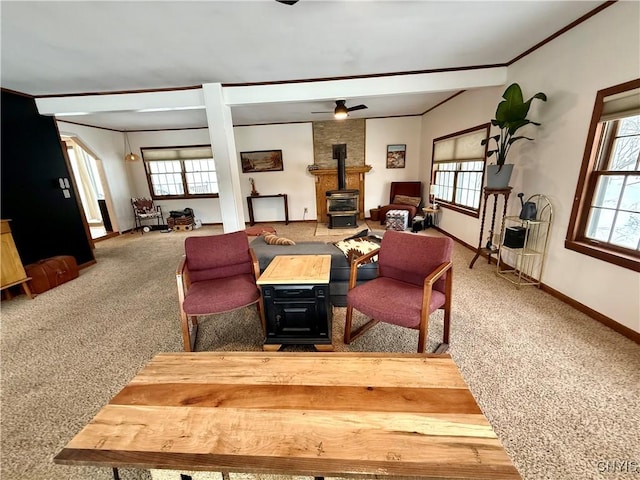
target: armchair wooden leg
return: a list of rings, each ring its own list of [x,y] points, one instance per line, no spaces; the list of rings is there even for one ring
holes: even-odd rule
[[[344,342],[346,344],[350,344],[351,342],[351,333],[352,317],[352,313],[353,309],[351,306],[347,306],[345,321]]]
[[[447,344],[449,343],[450,329],[450,311],[449,309],[445,309],[444,313],[443,330],[443,343]]]
[[[191,321],[190,338],[190,345],[191,351],[195,351],[195,345],[197,336],[198,328],[198,321],[196,316],[192,316],[194,317],[190,317]]]
[[[257,303],[257,308],[261,323],[263,334],[266,339],[266,321],[264,303],[262,296],[260,296],[260,298]]]
[[[195,343],[197,334],[198,324],[196,316],[189,316],[185,313],[181,311],[181,319],[183,339],[183,347],[185,352],[190,352],[194,351]]]
[[[352,324],[352,317],[353,307],[347,306],[346,316],[345,321],[345,326],[344,343],[349,344],[367,331],[378,323],[379,321],[374,319],[370,319],[369,321],[352,332],[351,330]]]
[[[426,323],[424,326],[419,329],[419,337],[418,342],[417,353],[423,353],[425,352],[428,334],[428,329]],[[428,323],[428,318],[427,320],[427,325]]]
[[[444,306],[443,327],[443,343],[448,348],[450,333],[451,302],[452,292],[452,284],[453,268],[446,274],[446,283],[445,292],[446,298]]]

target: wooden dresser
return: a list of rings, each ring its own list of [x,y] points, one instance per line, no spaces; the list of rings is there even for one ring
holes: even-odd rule
[[[26,274],[11,233],[11,229],[9,224],[9,220],[0,220],[1,228],[1,243],[0,247],[1,255],[1,261],[0,265],[1,275],[1,284],[0,289],[2,290],[15,285],[21,284],[26,295],[32,298],[32,296],[29,288],[27,282],[30,278]]]

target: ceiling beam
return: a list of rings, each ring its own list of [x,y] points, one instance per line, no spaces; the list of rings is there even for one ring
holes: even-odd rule
[[[223,94],[226,103],[229,107],[247,105],[344,99],[355,99],[363,97],[414,94],[458,90],[504,85],[507,80],[507,67],[491,67],[480,69],[349,79],[312,82],[243,86],[223,86]],[[127,112],[164,111],[206,108],[202,88],[184,90],[88,95],[61,97],[46,97],[36,98],[36,104],[40,114],[61,117],[75,115],[115,112]]]
[[[494,67],[482,69],[441,72],[366,78],[334,80],[314,82],[273,84],[274,85],[231,86],[225,87],[224,92],[227,104],[234,106],[269,103],[296,102],[315,100],[355,99],[362,97],[414,94],[458,90],[504,85],[507,80],[507,67]]]

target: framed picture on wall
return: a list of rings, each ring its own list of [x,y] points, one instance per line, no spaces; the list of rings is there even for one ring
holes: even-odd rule
[[[283,171],[283,165],[282,150],[266,150],[264,151],[241,152],[240,154],[242,169],[243,173],[247,173],[273,171]]]
[[[386,168],[405,168],[405,164],[406,144],[396,144],[394,145],[387,145],[387,157]]]

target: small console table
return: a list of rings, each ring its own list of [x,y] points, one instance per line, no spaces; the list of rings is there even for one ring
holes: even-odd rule
[[[496,211],[498,195],[503,195],[504,199],[503,218],[506,214],[508,198],[513,187],[508,187],[501,189],[496,189],[485,187],[483,188],[484,201],[480,233],[478,246],[475,255],[470,263],[469,268],[472,269],[475,262],[481,255],[486,255],[489,264],[491,261],[491,255],[499,253],[497,247],[493,249],[493,245],[491,244],[495,226]],[[491,194],[494,198],[493,209],[491,224],[491,228],[489,232],[489,240],[487,243],[487,247],[483,247],[484,228],[488,198]]]
[[[247,196],[248,209],[250,221],[250,226],[253,226],[255,223],[253,205],[253,200],[257,199],[266,198],[282,198],[284,203],[285,223],[287,226],[289,222],[288,205],[288,198],[287,194],[278,194],[274,195],[267,195]]]
[[[332,330],[332,314],[329,285],[331,262],[331,255],[276,255],[257,281],[261,289],[264,302],[267,335],[263,349],[272,351],[280,349],[283,344],[310,344],[320,351],[333,351],[331,334]]]

